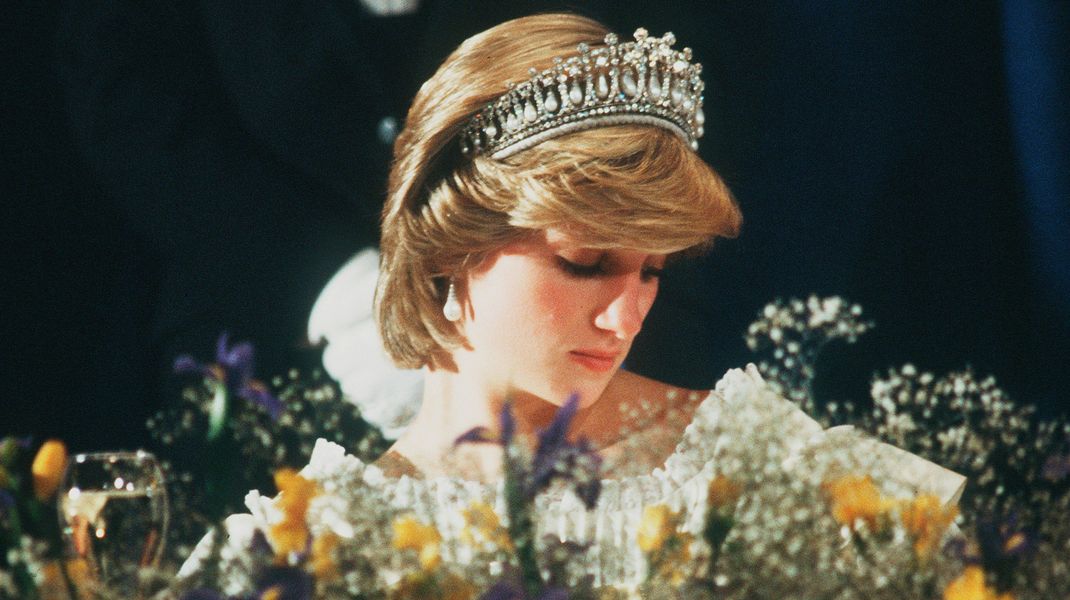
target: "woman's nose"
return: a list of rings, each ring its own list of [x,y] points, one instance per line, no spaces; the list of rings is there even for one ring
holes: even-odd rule
[[[600,329],[612,332],[619,339],[629,340],[639,332],[646,315],[652,304],[657,291],[657,285],[644,282],[641,277],[633,276],[624,278],[619,288],[615,289],[608,301],[598,312],[595,317],[595,326]]]

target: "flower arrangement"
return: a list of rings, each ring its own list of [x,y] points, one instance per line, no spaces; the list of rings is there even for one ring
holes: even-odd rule
[[[267,388],[252,380],[251,349],[221,339],[214,367],[183,358],[175,367],[204,377],[187,391],[180,406],[154,419],[153,432],[164,447],[173,449],[171,473],[182,486],[212,482],[214,463],[178,463],[183,450],[236,453],[244,464],[233,486],[279,492],[273,501],[253,491],[245,498],[252,515],[235,516],[206,536],[168,595],[183,600],[357,598],[427,598],[511,600],[662,598],[750,599],[755,598],[942,598],[946,600],[1023,600],[1061,597],[1070,586],[1070,430],[1065,420],[1040,421],[1029,407],[1012,404],[990,378],[979,378],[969,371],[937,376],[906,365],[873,378],[872,409],[814,403],[812,391],[813,365],[824,346],[834,339],[850,341],[870,328],[858,307],[837,298],[777,301],[764,309],[746,334],[768,383],[723,390],[732,419],[695,420],[682,445],[709,445],[710,460],[699,499],[689,503],[673,498],[631,506],[638,518],[624,529],[580,541],[561,534],[542,520],[547,507],[571,498],[576,511],[596,514],[605,495],[601,460],[588,443],[565,435],[577,407],[574,398],[563,404],[550,426],[533,440],[518,439],[507,403],[496,432],[475,428],[456,443],[501,445],[504,480],[488,494],[457,484],[434,513],[409,510],[389,501],[381,474],[372,467],[326,471],[311,450],[315,436],[337,440],[367,462],[383,449],[383,440],[346,405],[333,385],[314,375],[309,383],[295,373]],[[968,476],[968,484],[958,499],[920,492],[873,452],[881,441]],[[818,441],[797,448],[783,442],[797,436],[796,409],[782,397],[805,407],[827,426],[848,423],[855,429],[832,428]],[[603,577],[610,543],[639,564],[638,579]],[[196,511],[209,523],[206,495],[176,494],[176,513],[187,519]],[[4,461],[0,476],[0,525],[16,489],[25,498],[28,484],[13,488],[3,476],[17,470]],[[0,571],[0,598],[21,575],[9,565]],[[394,492],[413,494],[403,483]]]
[[[465,525],[459,538],[468,556],[447,555],[447,539],[430,520],[384,506],[361,478],[333,486],[347,491],[313,498],[304,522],[285,516],[256,539],[271,539],[276,552],[285,545],[277,524],[298,523],[322,529],[296,562],[315,583],[305,597],[546,599],[553,598],[943,598],[947,600],[1047,598],[1070,583],[1070,518],[1068,425],[1034,420],[1029,409],[1011,405],[990,379],[978,380],[968,371],[939,378],[906,366],[874,380],[872,412],[817,406],[811,400],[812,363],[829,340],[856,337],[873,325],[861,320],[861,309],[836,299],[773,303],[749,330],[753,348],[770,354],[763,367],[777,391],[756,386],[739,399],[742,410],[697,438],[720,441],[716,474],[710,478],[700,516],[663,502],[646,505],[631,539],[645,566],[643,578],[634,585],[597,584],[591,575],[599,570],[597,542],[578,542],[558,537],[541,525],[537,497],[568,489],[587,510],[599,504],[601,460],[583,440],[569,441],[564,434],[575,410],[575,401],[566,402],[551,425],[530,446],[516,439],[508,407],[501,415],[498,433],[476,428],[457,443],[495,443],[504,447],[503,503],[497,508],[476,501],[461,512]],[[780,443],[793,425],[791,408],[775,401],[781,394],[811,407],[828,422],[850,421],[870,435],[970,476],[970,484],[957,503],[892,482],[854,433],[797,455]],[[318,536],[327,536],[331,569],[314,569]],[[359,535],[336,524],[341,521],[364,530]]]

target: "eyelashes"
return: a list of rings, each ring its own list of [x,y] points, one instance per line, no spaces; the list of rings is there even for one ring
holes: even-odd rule
[[[608,275],[609,271],[605,265],[604,257],[592,264],[576,263],[557,255],[556,261],[561,269],[568,275],[579,278],[594,278]],[[652,266],[643,266],[641,273],[643,281],[652,281],[658,279],[663,275],[664,269]]]
[[[572,262],[560,256],[556,256],[556,261],[563,271],[572,276],[583,278],[592,278],[604,274],[604,269],[600,260],[592,264],[587,264]]]
[[[664,273],[664,269],[657,267],[649,266],[643,268],[642,272],[642,276],[644,280],[658,280],[662,277]]]

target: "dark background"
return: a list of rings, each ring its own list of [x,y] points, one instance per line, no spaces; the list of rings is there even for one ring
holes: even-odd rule
[[[673,269],[628,364],[637,371],[692,387],[710,387],[725,369],[749,360],[741,335],[760,307],[775,297],[839,294],[862,304],[879,326],[856,346],[832,348],[823,362],[823,389],[829,397],[864,398],[870,373],[908,361],[936,372],[967,367],[995,376],[1014,397],[1050,412],[1066,408],[1070,375],[1070,4],[1066,2],[585,2],[424,2],[418,15],[374,19],[354,1],[283,3],[241,9],[210,2],[17,2],[3,32],[2,227],[5,248],[0,289],[0,431],[64,437],[77,450],[145,445],[144,419],[175,391],[168,365],[182,351],[210,359],[220,330],[257,343],[262,375],[318,362],[302,336],[311,302],[333,272],[356,250],[372,243],[390,151],[383,119],[400,119],[418,85],[460,40],[506,18],[567,5],[594,16],[626,35],[641,24],[657,35],[669,29],[705,64],[707,126],[700,153],[730,182],[747,221],[741,239],[722,244],[708,257]]]

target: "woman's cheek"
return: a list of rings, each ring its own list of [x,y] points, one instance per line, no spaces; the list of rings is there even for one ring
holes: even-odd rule
[[[543,322],[548,324],[559,323],[568,323],[571,319],[567,318],[576,310],[577,299],[582,298],[584,291],[579,283],[556,278],[552,278],[539,285],[533,293],[537,310]]]
[[[659,284],[656,280],[650,284],[650,290],[643,296],[644,303],[641,307],[642,314],[644,319],[651,309],[656,299],[659,288]]]

